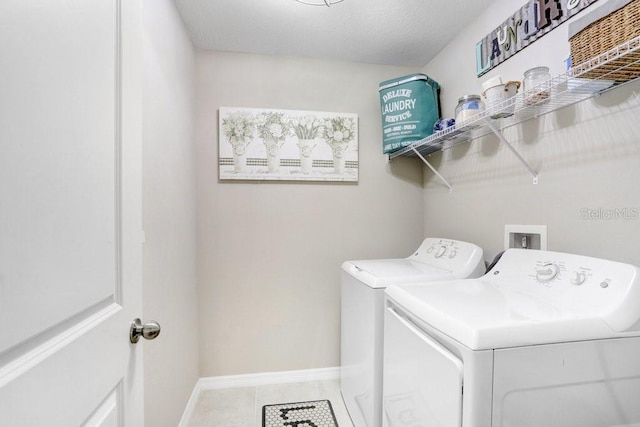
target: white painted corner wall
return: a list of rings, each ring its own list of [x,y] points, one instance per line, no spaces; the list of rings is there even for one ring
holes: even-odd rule
[[[422,239],[421,166],[403,159],[390,167],[381,153],[380,119],[377,95],[377,82],[415,70],[313,60],[210,52],[194,52],[171,1],[145,2],[144,166],[145,289],[145,318],[158,320],[164,327],[160,339],[145,343],[145,378],[146,426],[176,425],[199,377],[227,375],[333,366],[339,363],[339,266],[346,258],[407,256]],[[223,105],[356,112],[360,121],[360,183],[347,185],[307,183],[220,183],[217,178],[217,109]],[[379,224],[400,223],[396,230]],[[198,142],[195,156],[189,143]]]
[[[156,340],[139,343],[144,347],[145,424],[151,427],[168,427],[177,425],[199,376],[198,372],[196,238],[195,229],[196,217],[195,150],[193,141],[195,110],[195,52],[172,0],[144,0],[144,41],[143,134],[143,223],[145,238],[143,258],[144,278],[144,293],[143,300],[145,320],[156,320],[162,325],[162,332]]]
[[[146,0],[145,5],[144,168],[144,262],[145,318],[158,320],[164,327],[159,339],[145,343],[146,426],[176,425],[187,401],[193,401],[201,387],[211,386],[211,381],[197,378],[216,376],[215,385],[228,375],[249,374],[249,382],[257,380],[252,373],[306,369],[322,371],[339,363],[339,268],[344,259],[407,256],[423,238],[421,164],[404,158],[389,165],[382,151],[377,85],[380,81],[417,71],[413,69],[306,59],[201,51],[194,52],[171,0]],[[220,183],[217,172],[218,110],[220,106],[258,107],[358,113],[360,180],[358,184],[297,183]],[[287,380],[278,373],[277,381]],[[190,144],[195,141],[195,154]]]

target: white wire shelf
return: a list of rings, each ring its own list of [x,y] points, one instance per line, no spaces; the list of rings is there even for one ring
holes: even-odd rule
[[[476,139],[494,132],[513,152],[533,176],[533,182],[537,183],[537,175],[507,142],[501,134],[501,130],[585,100],[611,89],[636,80],[640,72],[640,36],[572,68],[565,73],[551,79],[536,87],[521,93],[480,113],[469,120],[413,143],[395,152],[389,154],[389,160],[403,156],[418,156],[433,170],[424,157],[435,152],[449,149],[458,144]],[[451,190],[451,186],[436,172],[439,177]],[[499,117],[512,113],[509,117]]]

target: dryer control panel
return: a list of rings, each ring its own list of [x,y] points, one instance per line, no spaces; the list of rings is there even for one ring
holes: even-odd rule
[[[476,277],[480,277],[484,272],[484,267],[483,252],[481,248],[474,244],[467,242],[448,239],[434,238],[426,238],[415,252],[408,259],[453,272],[453,278]]]
[[[551,305],[573,317],[600,317],[613,329],[619,332],[627,330],[640,330],[640,270],[633,265],[578,255],[546,251],[515,249],[508,249],[486,278],[500,288],[507,289],[533,297]]]

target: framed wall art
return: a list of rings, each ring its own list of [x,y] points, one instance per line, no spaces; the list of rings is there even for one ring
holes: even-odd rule
[[[265,180],[326,181],[358,182],[358,118],[356,114],[289,110],[242,108],[220,107],[219,112],[219,176],[221,180]]]

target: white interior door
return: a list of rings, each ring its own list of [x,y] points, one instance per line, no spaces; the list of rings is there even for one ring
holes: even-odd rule
[[[141,13],[140,0],[2,0],[0,10],[0,426],[142,426],[141,347],[130,344],[128,334],[131,320],[141,314],[141,136],[140,31]]]

